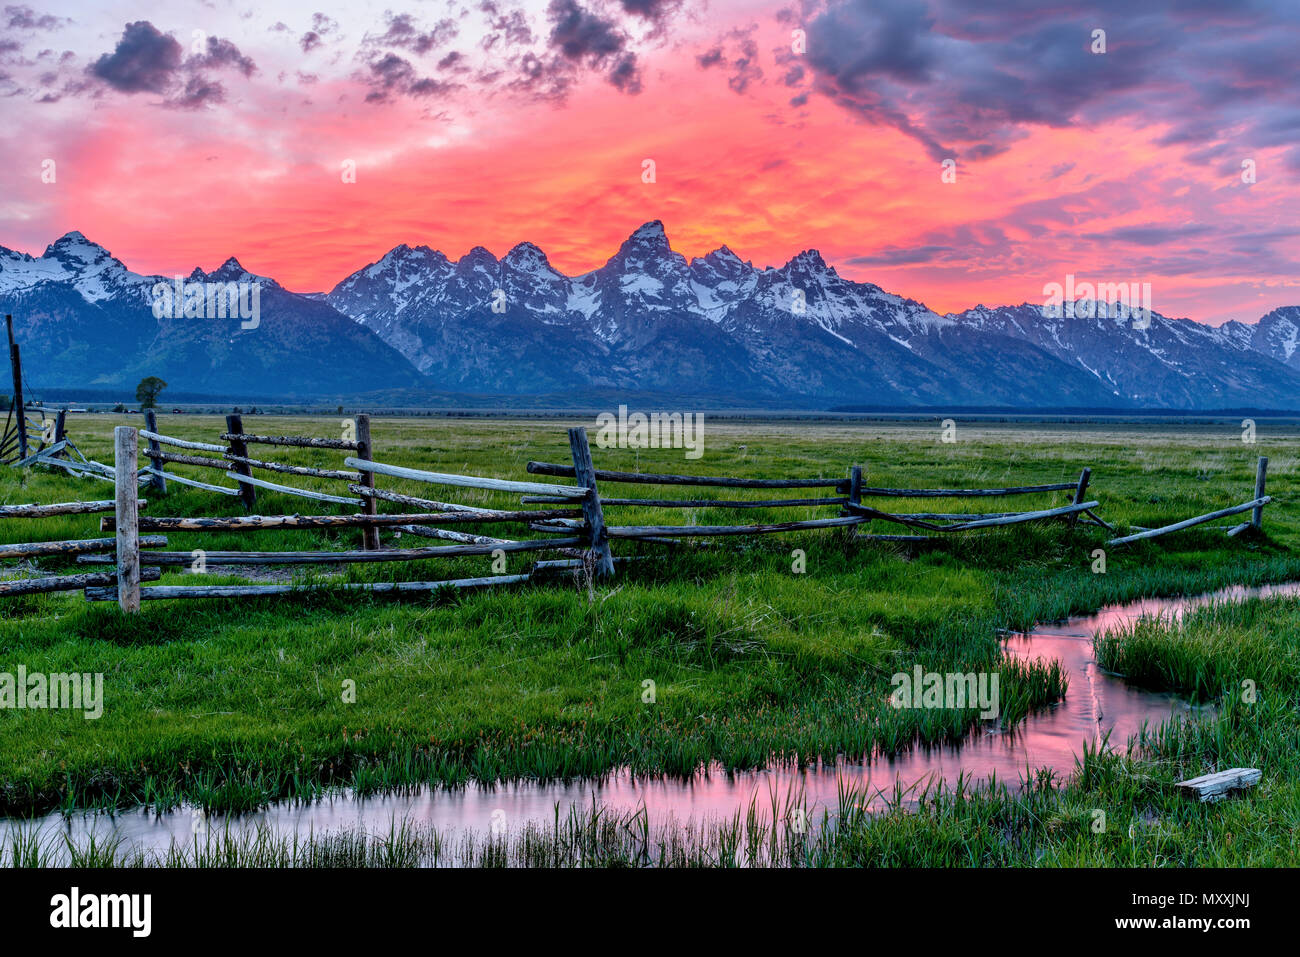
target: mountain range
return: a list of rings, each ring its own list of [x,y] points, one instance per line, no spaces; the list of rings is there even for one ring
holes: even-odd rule
[[[175,278],[138,274],[77,232],[67,233],[38,257],[0,247],[0,311],[13,314],[28,383],[36,389],[84,387],[131,389],[144,375],[159,375],[177,391],[217,395],[251,393],[299,398],[401,394],[408,405],[450,395],[534,398],[541,395],[691,395],[758,407],[949,406],[1211,409],[1240,408],[1300,409],[1300,306],[1278,308],[1251,324],[1233,321],[1217,328],[1152,312],[1149,324],[1091,309],[1046,319],[1039,304],[985,307],[944,315],[872,284],[844,279],[814,250],[805,250],[780,267],[757,268],[724,246],[692,261],[673,251],[660,222],[642,225],[596,270],[572,278],[555,269],[538,246],[521,242],[500,259],[480,246],[454,261],[430,247],[400,245],[323,293],[292,293],[271,278],[252,275],[232,257],[211,273],[193,269],[189,281],[260,283],[262,309],[255,329],[233,319],[155,318],[152,289]]]

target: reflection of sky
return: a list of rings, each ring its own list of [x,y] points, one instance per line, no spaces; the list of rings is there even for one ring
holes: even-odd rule
[[[589,808],[594,802],[616,812],[645,808],[652,827],[725,821],[746,813],[752,801],[769,819],[774,802],[779,808],[804,807],[810,821],[820,822],[824,810],[833,814],[845,789],[870,798],[875,810],[894,798],[898,786],[910,803],[929,787],[952,786],[961,774],[969,787],[995,780],[1017,787],[1029,772],[1048,767],[1060,782],[1072,775],[1083,742],[1099,743],[1103,736],[1119,751],[1147,725],[1151,729],[1173,716],[1196,718],[1198,711],[1173,695],[1142,692],[1099,670],[1093,660],[1091,635],[1126,625],[1142,615],[1175,618],[1208,600],[1300,594],[1300,582],[1257,589],[1238,588],[1191,599],[1151,599],[1103,609],[1095,615],[1037,629],[1033,636],[1011,636],[1006,647],[1010,656],[1061,661],[1070,681],[1065,699],[1030,716],[1012,733],[995,733],[992,723],[982,725],[959,747],[916,748],[891,758],[803,770],[780,769],[729,775],[716,769],[686,782],[658,779],[636,780],[624,771],[601,782],[515,783],[488,789],[475,786],[452,791],[421,789],[418,793],[357,800],[345,792],[317,803],[279,807],[231,820],[233,830],[269,824],[280,837],[361,828],[384,836],[395,820],[433,826],[441,832],[489,831],[495,818],[517,833],[527,821],[546,827],[554,822],[557,804],[562,822],[572,807]],[[189,809],[156,817],[143,809],[117,815],[47,816],[40,826],[50,834],[69,828],[76,843],[91,833],[119,835],[128,846],[164,851],[171,841],[192,842],[193,813]],[[4,846],[6,829],[14,822],[0,820],[0,846]],[[223,832],[226,823],[214,819],[209,825],[215,835]]]
[[[1300,302],[1296,273],[1300,211],[1300,92],[1293,52],[1300,44],[1300,7],[1291,0],[1230,4],[1113,0],[1063,6],[1023,0],[810,0],[806,6],[736,0],[557,0],[396,3],[178,1],[104,6],[64,2],[5,5],[0,20],[0,98],[9,135],[0,180],[0,244],[38,254],[61,233],[77,228],[141,273],[177,274],[237,255],[247,268],[303,290],[324,289],[399,243],[428,244],[456,258],[477,244],[500,254],[522,239],[541,245],[558,268],[574,274],[600,265],[641,222],[662,219],[677,250],[699,256],[724,243],[759,265],[776,265],[812,246],[849,278],[869,280],[942,310],[1042,299],[1042,286],[1074,272],[1082,281],[1151,282],[1155,310],[1208,321],[1253,320],[1275,306]],[[940,182],[941,160],[957,159],[957,183]],[[1107,53],[1090,53],[1093,30],[1106,29]],[[57,182],[40,182],[44,159],[56,160]],[[642,160],[656,160],[656,183],[641,182]],[[806,53],[791,51],[793,29],[807,31]],[[343,161],[356,161],[357,183],[341,183]],[[1258,182],[1241,183],[1242,161],[1254,161]]]

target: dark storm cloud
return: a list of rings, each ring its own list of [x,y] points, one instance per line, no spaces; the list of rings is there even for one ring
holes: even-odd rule
[[[174,37],[159,30],[150,21],[136,21],[125,26],[122,36],[112,53],[103,54],[88,67],[87,73],[110,88],[123,93],[150,93],[164,96],[166,105],[182,108],[195,108],[224,101],[225,91],[221,83],[207,76],[203,71],[217,69],[231,69],[249,78],[256,70],[255,64],[230,41],[215,37],[207,37],[204,52],[186,58],[180,44]]]
[[[607,79],[617,88],[629,93],[641,92],[641,78],[635,53],[628,50],[629,43],[627,35],[620,30],[614,21],[605,19],[579,6],[576,0],[552,0],[547,11],[553,26],[549,42],[565,58],[573,63],[607,71]]]
[[[992,5],[980,0],[833,0],[780,11],[779,22],[807,30],[807,53],[802,57],[778,53],[778,63],[804,62],[812,78],[811,89],[868,122],[896,128],[919,142],[933,158],[983,158],[1007,151],[1027,126],[1067,127],[1127,118],[1168,125],[1161,142],[1196,149],[1194,162],[1220,162],[1240,139],[1261,146],[1293,143],[1300,128],[1300,85],[1295,82],[1294,51],[1300,44],[1300,5],[1291,0],[1251,0],[1231,6],[1206,0],[1095,0],[1086,7],[1017,0]],[[1105,30],[1106,53],[1092,52],[1093,30]],[[1215,150],[1211,145],[1230,136],[1234,145]]]

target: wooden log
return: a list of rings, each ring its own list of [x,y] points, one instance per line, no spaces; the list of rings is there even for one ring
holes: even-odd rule
[[[864,487],[861,491],[862,497],[980,497],[1013,495],[1072,490],[1078,488],[1075,482],[1042,485],[983,489],[911,489]]]
[[[269,490],[323,502],[359,506],[363,504],[362,499],[344,497],[286,486],[245,475],[232,471],[226,471],[226,477],[244,485],[252,485]]]
[[[260,585],[157,586],[141,590],[142,600],[165,600],[211,598],[255,597],[328,591],[358,591],[379,594],[394,594],[436,592],[445,589],[470,589],[528,582],[530,574],[520,574],[440,581],[424,581],[328,584],[307,586],[290,584]],[[85,598],[90,601],[113,601],[112,589],[86,588]]]
[[[847,500],[844,505],[861,505],[861,496],[863,471],[861,466],[851,466]],[[840,515],[848,515],[853,514],[847,507],[841,507]]]
[[[164,478],[177,483],[213,492],[234,496],[240,496],[240,491],[239,487],[231,488],[208,484],[171,473],[161,472]],[[141,471],[150,474],[154,474],[156,470],[149,468]]]
[[[863,516],[927,529],[931,531],[942,532],[960,531],[1017,524],[1051,518],[1066,516],[1097,507],[1099,502],[1092,501],[1050,509],[1013,513],[961,523],[946,525],[937,525],[906,513],[889,513],[861,505],[847,507]]]
[[[374,461],[374,454],[370,429],[370,422],[368,414],[359,414],[355,416],[357,453],[357,459]],[[364,549],[380,549],[379,529],[375,526],[369,525],[362,528],[362,540]],[[375,485],[375,473],[370,470],[359,472],[358,484],[373,491]],[[377,504],[374,496],[363,496],[361,500],[363,513],[369,515],[377,515]]]
[[[117,599],[117,572],[96,572],[36,578],[0,580],[0,597],[13,597],[22,595],[75,590],[89,587],[104,586],[113,593],[113,600]],[[155,581],[160,579],[161,571],[156,568],[146,568],[141,570],[141,581]]]
[[[247,445],[243,438],[242,416],[238,414],[226,415],[227,432],[220,437],[231,444],[226,451],[230,454],[243,458],[248,456]],[[251,483],[239,483],[240,496],[245,508],[251,510],[256,502],[256,486]],[[238,474],[246,477],[251,476],[251,471],[247,465],[236,463],[233,470]]]
[[[158,462],[209,468],[224,471],[231,468],[231,463],[222,459],[215,459],[160,451],[157,455]]]
[[[117,538],[100,538],[95,539],[9,544],[0,546],[0,559],[23,558],[66,555],[72,556],[115,551]],[[139,539],[140,547],[162,547],[168,543],[165,536],[147,536]]]
[[[1199,802],[1216,802],[1228,796],[1230,792],[1243,790],[1257,784],[1262,778],[1262,770],[1250,768],[1232,768],[1227,770],[1210,773],[1179,782],[1175,785],[1187,796],[1196,798]]]
[[[157,443],[189,450],[222,453],[227,452],[227,447],[213,444],[194,441],[184,440],[161,434],[154,429],[140,430],[140,436],[149,440],[153,443]],[[147,414],[146,421],[147,423],[152,412]]]
[[[586,496],[581,500],[586,534],[590,551],[589,558],[594,577],[605,578],[614,575],[614,565],[603,515],[586,431],[583,426],[568,429],[571,454],[574,465],[576,483],[587,488]]]
[[[14,468],[23,468],[35,464],[46,464],[42,461],[48,457],[53,457],[63,450],[67,445],[67,441],[64,440],[54,444],[48,448],[43,448],[20,460],[14,463]]]
[[[603,507],[697,508],[741,509],[764,508],[842,506],[850,500],[845,497],[838,497],[748,501],[740,500],[631,499],[627,498],[608,498],[601,496],[601,502]],[[560,497],[550,496],[524,496],[519,500],[524,504],[557,504],[568,500]]]
[[[155,409],[147,409],[144,414],[145,418],[146,430],[141,430],[140,435],[149,441],[148,454],[151,463],[150,476],[150,486],[161,493],[166,494],[166,479],[163,469],[163,461],[161,457],[161,447],[159,441],[154,437],[157,433],[157,422]]]
[[[582,513],[576,510],[566,510],[506,512],[490,518],[478,514],[461,512],[364,515],[319,515],[188,517],[140,517],[140,530],[153,532],[180,531],[235,531],[289,528],[306,529],[363,527],[368,524],[389,527],[405,524],[424,524],[522,522],[549,517],[580,517]],[[112,518],[102,518],[101,531],[113,531],[116,523]]]
[[[139,612],[141,572],[137,493],[137,434],[135,428],[121,426],[114,428],[116,477],[116,504],[115,513],[118,603],[124,613]]]
[[[849,516],[824,519],[779,523],[736,526],[618,526],[606,527],[610,538],[638,539],[648,537],[709,537],[714,536],[764,534],[811,529],[857,525],[869,520],[866,516]]]
[[[402,494],[383,489],[373,488],[355,484],[349,484],[349,490],[363,497],[370,497],[418,508],[449,512],[479,513],[488,516],[497,516],[505,513],[500,510],[475,507],[426,499]],[[560,497],[548,497],[547,500],[559,503],[571,503],[571,499]]]
[[[1139,533],[1110,540],[1107,544],[1111,546],[1125,544],[1139,540],[1152,538],[1172,532],[1185,529],[1231,515],[1251,510],[1272,500],[1266,496],[1264,498],[1192,518],[1178,523],[1158,528],[1146,530]]]
[[[66,421],[67,409],[59,409],[56,415],[55,431],[54,440],[56,444],[66,439]]]
[[[1098,525],[1104,527],[1112,531],[1116,530],[1116,526],[1104,520],[1091,509],[1089,509],[1084,512]]]
[[[393,477],[436,484],[484,489],[496,491],[560,496],[570,500],[584,498],[588,491],[587,487],[551,485],[431,472],[389,465],[348,457],[344,463],[351,467]]]
[[[832,488],[847,492],[848,480],[814,479],[752,479],[668,474],[632,473],[595,469],[595,478],[600,481],[641,484],[687,485],[738,488]],[[575,473],[572,466],[529,461],[526,466],[529,473],[573,478]]]
[[[1237,525],[1231,528],[1225,533],[1228,538],[1235,537],[1253,526],[1250,522],[1246,522]]]
[[[1265,488],[1268,457],[1258,457],[1254,497],[1257,502],[1265,498]],[[1255,507],[1252,512],[1251,525],[1257,530],[1262,528],[1263,504]]]
[[[298,436],[266,436],[242,432],[242,418],[239,430],[229,426],[228,431],[220,436],[223,440],[244,445],[250,443],[307,448],[330,449],[345,451],[358,451],[358,443],[354,441]]]
[[[227,452],[222,455],[229,462],[240,463],[253,468],[258,468],[283,474],[289,474],[307,477],[356,481],[362,479],[362,474],[354,471],[325,469],[305,466],[297,466],[265,461],[239,456]]]
[[[206,565],[322,565],[416,561],[440,558],[488,555],[498,549],[508,552],[520,552],[558,550],[585,544],[584,538],[575,536],[561,539],[517,541],[495,541],[487,543],[467,543],[401,549],[267,552],[263,551],[204,551]],[[189,565],[195,558],[190,552],[170,551],[150,551],[148,555],[149,564],[167,566]]]
[[[412,524],[395,526],[393,530],[427,538],[445,540],[471,544],[500,544],[511,540],[476,535],[445,529],[434,528],[429,526]]]
[[[63,515],[86,514],[113,511],[116,506],[115,500],[99,500],[46,504],[0,505],[0,518],[39,518]],[[137,503],[141,505],[147,504],[142,500]]]

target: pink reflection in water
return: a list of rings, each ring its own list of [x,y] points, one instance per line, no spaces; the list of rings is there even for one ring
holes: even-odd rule
[[[616,811],[645,807],[653,824],[729,818],[756,799],[760,809],[770,805],[770,794],[801,793],[814,820],[823,807],[834,811],[843,786],[874,794],[873,807],[879,808],[898,786],[910,794],[941,781],[951,785],[961,773],[974,783],[1024,781],[1028,769],[1050,769],[1060,777],[1069,776],[1084,742],[1098,743],[1108,731],[1110,744],[1120,748],[1143,727],[1202,711],[1175,696],[1138,690],[1099,670],[1092,656],[1092,635],[1147,616],[1180,617],[1185,611],[1217,601],[1300,594],[1300,582],[1258,588],[1234,587],[1195,597],[1144,600],[1103,608],[1093,615],[1038,627],[1031,634],[1010,636],[1004,645],[1009,654],[1026,659],[1060,660],[1070,679],[1066,700],[1029,716],[1013,734],[980,729],[959,746],[917,747],[902,755],[803,769],[778,769],[728,774],[714,767],[686,781],[635,777],[624,770],[600,782],[520,783],[459,789],[423,788],[412,794],[359,799],[344,791],[317,803],[277,805],[263,812],[207,822],[209,829],[251,830],[264,823],[282,835],[296,832],[301,836],[346,828],[386,833],[393,819],[432,825],[442,831],[489,830],[495,813],[514,831],[530,820],[544,825],[554,821],[557,804],[562,819],[571,807],[588,808],[594,801]],[[146,850],[165,851],[171,842],[191,843],[193,814],[189,809],[156,817],[144,809],[109,816],[89,813],[66,821],[55,813],[42,821],[41,829],[70,830],[75,841],[90,835],[115,835]]]

